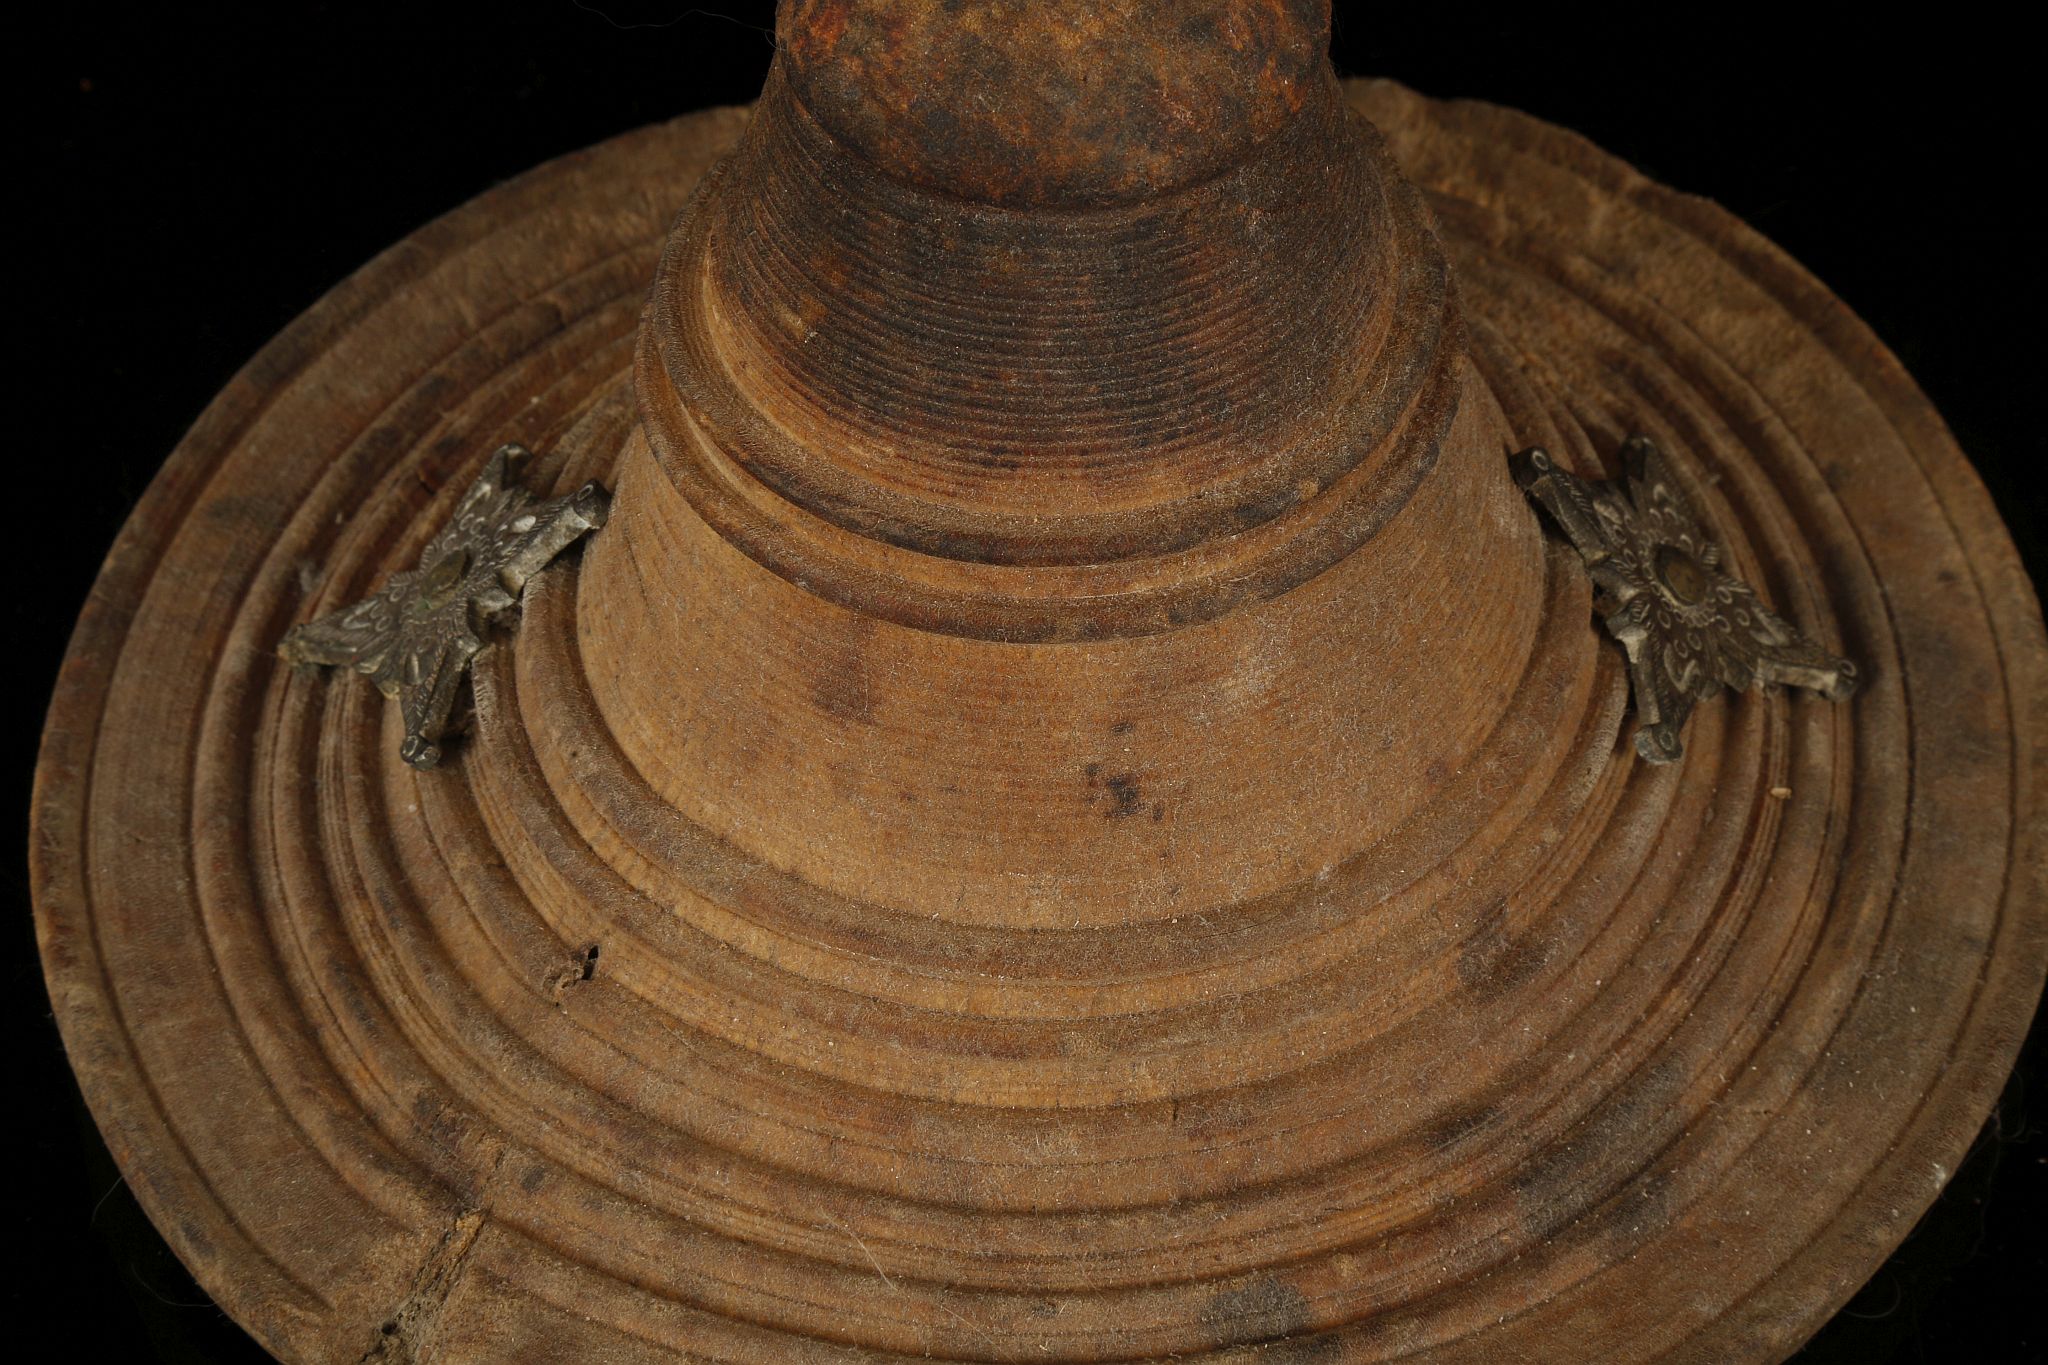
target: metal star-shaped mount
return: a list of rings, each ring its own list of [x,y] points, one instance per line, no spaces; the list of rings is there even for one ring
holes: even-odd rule
[[[1637,434],[1621,447],[1626,478],[1612,482],[1589,483],[1563,470],[1539,447],[1512,457],[1516,481],[1549,512],[1580,553],[1600,593],[1594,602],[1609,631],[1627,650],[1638,720],[1636,750],[1649,763],[1669,763],[1683,755],[1680,730],[1696,702],[1707,699],[1724,685],[1740,691],[1776,681],[1811,689],[1832,700],[1846,699],[1855,688],[1858,674],[1852,661],[1829,654],[1764,606],[1752,588],[1722,571],[1720,550],[1705,531],[1664,455],[1650,439]]]
[[[528,581],[569,545],[606,522],[610,495],[593,481],[567,497],[539,502],[513,480],[531,453],[515,443],[496,450],[446,526],[427,546],[415,570],[396,572],[376,594],[352,606],[291,629],[277,646],[279,655],[292,664],[349,667],[368,676],[386,696],[400,699],[406,731],[399,753],[406,763],[422,769],[437,765],[462,678],[483,646],[482,631],[518,604]]]

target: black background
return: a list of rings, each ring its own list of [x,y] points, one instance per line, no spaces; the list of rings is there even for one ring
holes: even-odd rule
[[[29,58],[28,179],[8,214],[30,234],[17,242],[5,470],[15,589],[4,593],[14,699],[0,732],[4,827],[20,845],[39,722],[71,622],[122,519],[182,431],[245,359],[342,276],[425,221],[540,161],[693,107],[751,99],[772,55],[768,5],[557,2],[516,5],[62,6],[39,13],[52,27],[15,56]],[[1577,129],[1668,183],[1717,199],[1790,250],[1859,312],[1918,377],[1986,478],[2038,583],[2044,563],[2034,469],[2040,438],[2041,231],[2033,201],[2040,170],[2033,56],[1986,8],[1927,7],[1912,24],[1810,15],[1791,6],[1554,13],[1509,7],[1339,4],[1333,45],[1340,72],[1392,75],[1431,95],[1484,97]],[[11,914],[0,947],[8,987],[14,1247],[28,1254],[8,1277],[10,1340],[118,1360],[239,1361],[265,1358],[195,1287],[121,1184],[72,1083],[42,985],[21,864],[6,859]],[[2048,1284],[2048,1148],[2039,1029],[1975,1151],[1901,1250],[1798,1359],[1807,1362],[1949,1361],[1980,1353],[2037,1359],[2048,1346],[2037,1303]]]

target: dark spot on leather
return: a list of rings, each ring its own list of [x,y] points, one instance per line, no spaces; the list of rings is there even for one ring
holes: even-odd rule
[[[1090,762],[1083,769],[1089,788],[1107,802],[1106,819],[1123,819],[1142,813],[1146,808],[1145,798],[1136,774],[1128,771],[1104,774],[1102,762]],[[1163,819],[1163,802],[1153,816],[1155,821]],[[1090,796],[1091,804],[1097,800],[1098,796]]]
[[[872,632],[872,622],[863,622],[845,635],[831,637],[807,660],[811,698],[818,710],[839,720],[855,724],[872,725],[874,720],[866,647]]]
[[[1281,488],[1234,506],[1231,510],[1233,520],[1239,529],[1246,530],[1265,524],[1289,510],[1299,501],[1298,495],[1293,488]]]
[[[1303,1337],[1311,1322],[1310,1304],[1299,1288],[1268,1274],[1214,1293],[1202,1311],[1202,1321],[1214,1334],[1217,1347],[1262,1345],[1261,1362],[1287,1362],[1291,1365],[1337,1359],[1340,1347],[1333,1336]]]
[[[1119,773],[1108,777],[1103,781],[1112,803],[1107,816],[1113,819],[1127,818],[1140,812],[1144,807],[1142,792],[1134,775],[1129,773]]]
[[[180,1220],[179,1230],[183,1237],[185,1246],[197,1257],[211,1260],[216,1254],[215,1245],[195,1223],[189,1220]]]
[[[1635,1227],[1658,1220],[1661,1201],[1669,1201],[1668,1176],[1647,1170],[1668,1139],[1664,1123],[1684,1091],[1688,1076],[1676,1059],[1667,1058],[1649,1065],[1605,1098],[1562,1141],[1540,1153],[1509,1178],[1520,1199],[1522,1220],[1530,1236],[1541,1239],[1581,1219],[1609,1227],[1616,1237],[1633,1237]]]
[[[1499,1121],[1499,1111],[1491,1106],[1482,1105],[1453,1110],[1422,1129],[1418,1136],[1421,1146],[1432,1151],[1441,1151],[1470,1137]]]
[[[1480,927],[1459,950],[1456,966],[1460,982],[1481,1002],[1498,999],[1533,980],[1548,959],[1551,945],[1532,936],[1512,937],[1506,922],[1506,901],[1496,901],[1482,916]]]

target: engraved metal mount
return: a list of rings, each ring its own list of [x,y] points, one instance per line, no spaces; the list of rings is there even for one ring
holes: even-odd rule
[[[399,753],[406,763],[425,770],[438,764],[461,680],[482,647],[487,627],[518,604],[530,579],[578,538],[606,523],[610,495],[594,481],[565,497],[540,502],[515,481],[531,453],[523,446],[508,443],[494,452],[444,527],[427,546],[416,569],[396,573],[373,595],[349,607],[292,628],[279,643],[277,653],[290,664],[347,667],[368,676],[385,695],[400,700],[406,731]]]
[[[1670,763],[1683,755],[1680,730],[1695,704],[1725,686],[1742,691],[1775,682],[1809,688],[1834,701],[1849,697],[1859,678],[1853,662],[1828,653],[1766,607],[1751,587],[1721,570],[1721,551],[1705,530],[1663,452],[1647,436],[1633,435],[1622,445],[1623,479],[1589,483],[1564,470],[1539,446],[1511,457],[1516,483],[1547,510],[1581,555],[1599,592],[1593,605],[1627,653],[1638,720],[1635,749],[1647,763]]]

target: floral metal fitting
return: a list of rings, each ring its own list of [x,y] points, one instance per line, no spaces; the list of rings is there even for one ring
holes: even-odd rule
[[[1854,663],[1827,652],[1765,606],[1751,587],[1723,571],[1719,546],[1709,537],[1662,451],[1648,437],[1636,434],[1622,445],[1623,480],[1589,483],[1564,470],[1541,448],[1531,448],[1511,458],[1517,484],[1545,508],[1579,551],[1598,590],[1595,607],[1628,654],[1637,719],[1636,750],[1649,763],[1671,763],[1683,754],[1680,731],[1694,705],[1725,686],[1741,691],[1776,682],[1809,688],[1834,701],[1848,698],[1859,680]]]
[[[518,604],[528,581],[575,540],[606,523],[610,495],[593,481],[566,497],[538,502],[513,480],[531,452],[509,443],[495,451],[446,526],[427,546],[416,569],[394,574],[378,592],[360,602],[289,630],[278,646],[278,654],[291,664],[348,667],[368,676],[386,696],[400,699],[406,730],[399,754],[411,766],[428,769],[438,764],[461,680],[483,647],[482,631]]]

